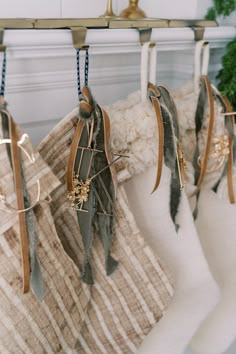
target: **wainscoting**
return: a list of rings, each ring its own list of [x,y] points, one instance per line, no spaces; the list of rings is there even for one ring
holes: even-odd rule
[[[77,103],[76,74],[76,54],[72,44],[71,34],[69,30],[10,30],[5,33],[4,41],[7,46],[7,60],[6,99],[9,104],[9,108],[15,119],[31,136],[33,141],[36,145],[62,117],[73,109]],[[87,41],[90,45],[90,59],[89,84],[97,100],[102,104],[108,104],[127,95],[140,87],[140,47],[138,34],[137,30],[114,30],[112,29],[88,30]],[[192,77],[194,45],[192,29],[153,29],[152,40],[158,43],[157,49],[158,51],[157,82],[165,84],[174,89]],[[221,59],[228,41],[236,35],[236,29],[232,27],[220,27],[206,29],[205,38],[210,41],[211,51],[210,78],[214,79],[221,66]]]

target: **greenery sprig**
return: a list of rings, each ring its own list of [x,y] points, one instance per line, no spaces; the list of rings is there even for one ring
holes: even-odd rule
[[[227,45],[225,56],[223,56],[222,63],[222,67],[217,76],[218,81],[219,79],[218,87],[221,92],[226,96],[227,96],[233,107],[236,111],[236,66],[235,62],[236,58],[236,38]],[[236,10],[236,0],[213,0],[213,6],[209,8],[205,18],[209,20],[216,20],[219,15],[225,17],[229,16],[232,12]]]
[[[226,54],[224,56],[222,62],[223,66],[218,75],[217,78],[219,81],[218,87],[221,92],[226,96],[227,96],[233,106],[235,112],[236,108],[236,67],[235,63],[236,57],[236,39],[232,40],[227,46]]]
[[[205,18],[209,20],[216,20],[217,17],[220,16],[226,17],[230,15],[232,12],[236,10],[236,0],[213,0],[213,6],[209,8]]]

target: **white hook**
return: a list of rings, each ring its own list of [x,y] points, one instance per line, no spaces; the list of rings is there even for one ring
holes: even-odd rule
[[[156,44],[152,42],[147,42],[142,45],[141,60],[141,90],[142,102],[145,102],[147,98],[147,92],[148,82],[149,82],[155,85],[156,83],[156,75],[157,59],[157,55]],[[149,49],[150,51],[150,58],[149,55]]]
[[[195,49],[194,76],[194,91],[198,93],[199,87],[199,80],[201,75],[207,75],[208,73],[209,62],[210,56],[210,49],[208,41],[204,40],[201,40],[196,43]]]

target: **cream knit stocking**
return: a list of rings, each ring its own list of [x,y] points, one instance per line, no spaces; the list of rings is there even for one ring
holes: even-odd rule
[[[212,278],[210,273],[199,243],[188,202],[184,193],[183,193],[178,216],[178,222],[181,226],[177,234],[176,232],[169,213],[169,196],[170,174],[168,169],[164,166],[162,181],[157,191],[152,196],[150,192],[155,175],[155,168],[150,168],[145,172],[132,178],[126,185],[126,189],[131,207],[140,228],[146,235],[149,235],[149,241],[154,251],[158,251],[171,270],[175,279],[174,294],[172,301],[161,321],[155,327],[144,341],[138,352],[140,354],[183,354],[184,350],[188,346],[189,341],[201,322],[212,308],[215,304],[217,296],[217,288]]]

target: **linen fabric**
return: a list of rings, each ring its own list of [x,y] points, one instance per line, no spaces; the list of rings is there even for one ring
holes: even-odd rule
[[[141,234],[137,226],[129,206],[124,188],[120,185],[118,189],[116,202],[117,208],[115,227],[115,235],[111,254],[119,263],[118,267],[110,277],[105,274],[103,249],[97,234],[92,248],[90,261],[95,274],[95,284],[91,286],[91,298],[86,318],[77,342],[76,349],[78,353],[136,353],[136,349],[155,324],[160,320],[167,307],[173,292],[170,275],[164,264],[153,253]],[[51,194],[52,198],[51,209],[57,231],[67,253],[81,270],[82,266],[83,256],[83,247],[77,219],[76,212],[68,207],[66,184],[66,174],[71,141],[77,121],[78,109],[75,109],[59,123],[41,143],[37,148],[43,158],[52,169],[55,175],[60,179],[61,185]],[[127,174],[122,170],[121,174],[123,179]]]
[[[1,221],[0,230],[0,353],[38,353],[72,353],[76,343],[90,297],[90,290],[86,285],[80,282],[78,269],[64,250],[58,237],[48,203],[45,201],[53,190],[61,184],[37,152],[34,154],[35,162],[31,163],[25,153],[21,149],[22,164],[28,192],[33,205],[37,198],[37,180],[40,180],[41,191],[39,203],[33,208],[37,238],[36,252],[40,265],[45,288],[45,295],[42,302],[38,301],[32,291],[26,294],[22,294],[21,253],[18,217],[16,212],[7,212],[1,209],[4,205],[0,202],[0,217]],[[16,207],[16,197],[14,189],[13,175],[7,152],[6,144],[0,144],[1,169],[0,174],[0,192],[5,195],[7,201],[12,207]],[[26,138],[22,146],[31,156],[33,150],[30,140]],[[18,127],[18,138],[22,138],[22,132]],[[4,136],[0,128],[0,138]]]

